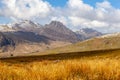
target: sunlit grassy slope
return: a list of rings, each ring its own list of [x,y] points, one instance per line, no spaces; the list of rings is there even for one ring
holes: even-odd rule
[[[51,55],[41,56],[25,57],[17,58],[1,59],[0,62],[0,80],[120,80],[120,50],[109,50],[107,51],[98,51],[78,53],[60,54]]]
[[[119,36],[115,36],[113,37],[104,37],[106,38],[102,37],[104,38],[100,37],[91,39],[85,41],[70,45],[63,47],[50,50],[48,50],[42,54],[57,54],[62,53],[77,52],[92,51],[96,50],[100,50],[115,49],[119,49],[120,47],[120,37]]]

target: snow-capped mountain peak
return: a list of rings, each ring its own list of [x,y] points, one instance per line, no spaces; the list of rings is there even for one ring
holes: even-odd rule
[[[9,24],[4,24],[0,25],[0,31],[2,32],[15,31],[31,31],[35,29],[37,29],[43,26],[37,23],[35,23],[29,20],[25,20],[23,21],[17,22]]]

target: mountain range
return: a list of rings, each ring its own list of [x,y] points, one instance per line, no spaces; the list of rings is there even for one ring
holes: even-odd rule
[[[90,28],[85,28],[80,30],[76,32],[74,32],[68,28],[62,23],[58,21],[53,21],[48,24],[44,25],[44,26],[37,23],[31,22],[33,21],[26,20],[24,21],[23,21],[7,25],[0,25],[0,53],[1,51],[0,55],[9,56],[12,54],[16,55],[21,54],[26,54],[30,53],[39,52],[54,48],[65,46],[71,44],[91,38],[102,35],[103,34],[99,32]]]

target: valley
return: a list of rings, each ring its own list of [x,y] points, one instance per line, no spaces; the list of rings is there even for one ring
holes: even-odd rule
[[[3,30],[1,30],[0,39],[0,80],[119,80],[120,78],[120,66],[119,68],[120,61],[119,63],[120,57],[120,33],[107,34],[103,34],[95,30],[88,28],[82,29],[76,32],[74,32],[61,23],[62,22],[53,21],[49,24],[45,24],[43,28],[42,25],[34,23],[34,22],[25,20],[27,21],[13,24],[11,27],[6,25],[9,30],[6,30],[7,28],[3,28]]]

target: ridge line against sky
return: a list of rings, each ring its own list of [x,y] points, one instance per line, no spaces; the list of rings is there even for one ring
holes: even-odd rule
[[[102,32],[120,32],[120,1],[118,0],[0,0],[0,24],[7,23],[16,22],[22,20],[30,20],[43,24],[47,23],[53,20],[55,20],[59,21],[63,23],[69,28],[75,31],[76,30],[87,27],[90,28],[92,28]]]

